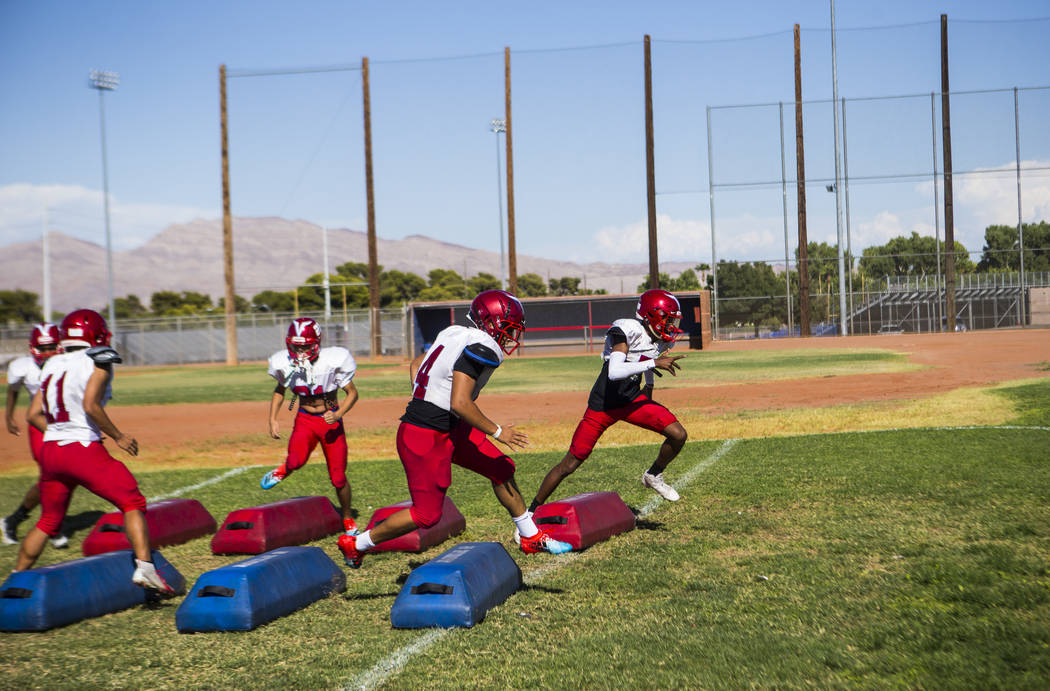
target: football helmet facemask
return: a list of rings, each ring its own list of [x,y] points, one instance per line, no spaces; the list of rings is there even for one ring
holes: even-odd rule
[[[637,308],[637,315],[647,326],[654,335],[665,342],[673,342],[679,334],[683,333],[679,326],[681,318],[680,304],[675,296],[669,292],[661,289],[652,289],[647,291],[640,296]]]
[[[482,292],[475,297],[466,316],[478,328],[489,334],[509,356],[519,346],[525,323],[524,308],[518,298],[505,291],[496,289]]]
[[[306,317],[300,317],[293,320],[289,327],[285,341],[287,350],[293,362],[305,359],[314,362],[317,358],[321,349],[322,331],[321,327],[314,319]]]
[[[60,337],[58,327],[52,323],[43,322],[34,325],[29,340],[29,350],[36,364],[40,367],[50,357],[58,353],[58,348]]]

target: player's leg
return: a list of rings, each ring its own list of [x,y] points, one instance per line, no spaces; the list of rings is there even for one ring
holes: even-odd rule
[[[516,533],[521,536],[520,543],[522,551],[529,553],[544,551],[556,554],[571,551],[571,545],[554,539],[537,527],[525,505],[524,500],[514,478],[515,468],[514,461],[493,444],[483,432],[461,421],[451,434],[454,449],[451,462],[488,478],[491,482],[496,498],[508,512],[515,525]]]
[[[670,411],[660,404],[640,397],[631,405],[628,413],[623,419],[631,424],[660,433],[664,438],[654,462],[643,474],[642,479],[643,485],[652,489],[669,501],[677,501],[680,497],[677,491],[666,482],[662,476],[663,471],[679,453],[688,439],[688,435],[684,427]]]
[[[17,535],[17,526],[28,518],[29,512],[40,504],[40,493],[38,485],[34,483],[27,491],[22,501],[10,515],[0,519],[0,540],[5,544],[18,544]],[[39,466],[43,445],[43,433],[29,425],[27,436],[32,456]],[[52,538],[53,546],[60,548],[67,546],[68,540],[60,533],[56,538]]]
[[[350,535],[356,535],[359,531],[353,517],[351,506],[352,494],[351,486],[346,475],[348,456],[348,451],[344,425],[341,420],[332,425],[328,425],[321,442],[321,448],[326,460],[329,476],[339,502],[345,534]]]
[[[378,525],[355,536],[344,535],[339,538],[339,545],[347,565],[353,568],[359,568],[366,552],[377,544],[399,537],[417,528],[435,525],[441,517],[445,494],[451,483],[451,468],[452,444],[447,433],[403,423],[399,426],[396,438],[396,447],[405,472],[412,505],[396,512],[385,519]]]
[[[21,571],[32,568],[42,552],[48,539],[57,533],[67,510],[75,485],[58,479],[49,478],[45,480],[43,475],[40,482],[42,512],[39,520],[22,541],[14,570]]]
[[[286,459],[282,464],[267,473],[260,482],[261,489],[270,489],[296,470],[304,465],[320,440],[324,432],[317,429],[317,421],[320,420],[321,426],[326,426],[322,418],[300,412],[296,416],[292,431],[289,437]]]
[[[597,442],[607,428],[617,421],[617,417],[606,412],[588,409],[579,423],[574,433],[568,450],[562,460],[549,471],[543,480],[529,508],[531,512],[545,502],[565,478],[572,473],[588,458]]]
[[[125,464],[111,456],[101,443],[95,442],[82,450],[75,474],[81,485],[90,491],[113,504],[124,516],[125,531],[134,552],[136,567],[131,580],[137,585],[154,590],[159,594],[167,597],[176,594],[156,570],[152,562],[150,537],[145,515],[146,501],[139,488],[136,480]]]

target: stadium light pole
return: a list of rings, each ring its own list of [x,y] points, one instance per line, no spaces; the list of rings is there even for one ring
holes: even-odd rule
[[[506,288],[505,258],[504,241],[503,215],[502,194],[502,175],[501,167],[499,134],[506,131],[506,121],[501,118],[493,118],[490,123],[490,129],[495,135],[496,151],[497,173],[497,190],[499,214],[500,269],[501,288]]]
[[[114,289],[110,221],[106,143],[104,112],[104,92],[115,90],[120,82],[118,73],[99,70],[92,70],[90,74],[90,86],[99,92],[100,124],[104,203],[105,233],[107,265],[108,311],[109,330],[116,333],[116,326],[114,302]]]

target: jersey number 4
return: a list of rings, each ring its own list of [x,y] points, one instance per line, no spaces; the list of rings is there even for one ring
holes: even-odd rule
[[[429,383],[429,372],[437,359],[444,348],[444,345],[440,345],[435,349],[421,366],[417,372],[415,379],[416,385],[412,396],[417,399],[422,399],[425,397],[426,389]]]
[[[48,376],[41,385],[44,411],[46,418],[49,423],[59,423],[68,422],[70,418],[69,413],[64,406],[63,393],[65,372],[56,380],[56,411],[52,412],[48,404],[48,390],[53,375]]]

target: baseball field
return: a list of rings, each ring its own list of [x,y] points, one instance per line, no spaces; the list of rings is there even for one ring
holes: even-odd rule
[[[513,547],[510,522],[483,478],[455,469],[449,495],[467,518],[467,529],[455,541],[501,541],[522,568],[526,586],[471,629],[394,630],[389,624],[390,607],[409,571],[448,548],[449,542],[421,554],[387,553],[366,556],[363,569],[347,571],[348,590],[247,633],[179,635],[173,621],[181,598],[92,619],[40,634],[0,634],[0,677],[7,688],[463,688],[711,688],[768,687],[1046,688],[1050,666],[1050,330],[1003,331],[721,343],[687,354],[680,376],[659,378],[655,397],[679,416],[691,440],[665,474],[683,496],[673,504],[658,499],[638,481],[655,454],[655,435],[617,425],[554,498],[590,491],[616,491],[638,514],[637,529],[570,555],[523,555]],[[148,499],[185,496],[200,500],[219,522],[234,509],[301,495],[332,495],[323,463],[315,460],[267,493],[258,488],[260,475],[281,461],[292,413],[282,412],[282,441],[268,439],[265,420],[272,385],[261,362],[234,367],[118,368],[109,414],[119,427],[138,438],[141,454],[128,462]],[[516,454],[519,485],[527,499],[564,452],[599,365],[595,354],[512,358],[494,375],[478,402],[500,424],[516,423],[530,435],[530,451]],[[407,362],[363,362],[355,380],[362,398],[347,417],[354,505],[362,522],[376,509],[408,498],[392,438],[409,393]],[[0,437],[0,514],[10,514],[34,477],[25,437]],[[110,507],[81,488],[70,506],[70,550],[45,549],[40,565],[76,558],[92,523]],[[206,538],[162,550],[188,581],[239,558],[212,556]],[[0,547],[0,572],[13,567],[16,547]],[[333,537],[313,543],[342,564]]]

